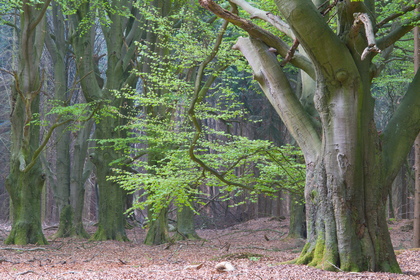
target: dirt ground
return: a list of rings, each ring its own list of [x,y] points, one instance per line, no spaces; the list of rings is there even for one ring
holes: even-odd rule
[[[18,246],[0,245],[0,279],[303,279],[420,279],[420,250],[411,249],[412,233],[412,222],[407,220],[389,223],[393,242],[403,274],[377,273],[368,272],[360,273],[328,272],[305,266],[281,264],[297,257],[305,241],[298,239],[287,239],[288,221],[271,218],[261,218],[224,229],[212,230],[214,229],[197,230],[203,240],[195,241],[183,241],[170,245],[148,246],[142,244],[146,233],[143,229],[137,228],[128,231],[131,242],[118,242],[114,241],[92,242],[71,238],[51,240],[48,246]],[[5,239],[9,229],[4,226],[0,228],[0,239]],[[233,270],[226,272],[221,272],[216,269],[217,265]],[[46,236],[52,235],[55,230],[46,230]]]

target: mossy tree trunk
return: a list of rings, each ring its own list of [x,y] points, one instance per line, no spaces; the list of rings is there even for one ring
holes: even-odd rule
[[[88,159],[88,153],[89,143],[93,143],[88,141],[93,127],[93,121],[89,120],[82,129],[77,132],[77,136],[74,145],[73,161],[72,162],[70,184],[70,200],[73,211],[73,220],[74,234],[83,238],[88,238],[89,236],[84,227],[83,222],[83,216],[85,188],[85,184],[93,169],[93,165]]]
[[[40,60],[44,46],[45,14],[50,1],[39,4],[31,4],[23,0],[21,8],[19,39],[19,58],[18,71],[14,74],[15,82],[11,95],[12,105],[11,122],[12,128],[11,141],[12,139],[10,171],[6,181],[6,186],[12,202],[12,230],[4,243],[9,244],[18,244],[22,245],[30,243],[43,244],[47,243],[42,231],[41,222],[41,195],[45,179],[45,175],[42,171],[41,163],[38,157],[42,150],[39,146],[40,138],[40,127],[29,123],[33,120],[33,114],[39,112],[39,96],[42,84],[40,73]]]
[[[304,153],[307,169],[305,195],[308,226],[308,242],[296,262],[330,270],[401,272],[392,247],[385,216],[387,196],[393,180],[401,167],[420,129],[420,96],[417,91],[420,86],[420,74],[417,73],[395,113],[382,133],[377,133],[374,121],[374,100],[371,93],[371,85],[375,67],[372,62],[377,50],[386,48],[412,29],[414,22],[408,23],[395,29],[392,33],[375,42],[372,25],[376,20],[371,12],[374,8],[374,1],[337,1],[338,29],[334,30],[329,27],[315,5],[310,0],[275,0],[278,11],[287,20],[287,24],[278,26],[281,31],[298,40],[306,53],[295,52],[289,63],[306,72],[316,83],[314,94],[314,108],[320,119],[312,118],[314,114],[304,109],[307,105],[300,102],[277,59],[276,54],[286,57],[289,50],[286,44],[279,38],[248,21],[226,12],[211,0],[200,0],[201,5],[247,31],[253,38],[239,38],[234,48],[241,51],[253,69],[255,78]],[[257,12],[241,0],[232,0],[251,14]],[[266,12],[258,14],[264,18]]]
[[[170,240],[168,225],[168,208],[163,208],[158,214],[150,212],[148,215],[149,217],[149,223],[147,232],[146,237],[143,244],[150,245],[158,245],[168,243]]]
[[[66,126],[58,126],[55,130],[57,144],[55,149],[56,153],[56,163],[54,169],[57,176],[50,176],[57,179],[49,181],[54,193],[54,197],[60,216],[59,227],[54,237],[66,237],[75,234],[72,221],[73,220],[68,218],[73,216],[73,211],[70,205],[70,170],[71,166],[70,149],[71,138]],[[62,106],[69,105],[69,94],[67,76],[67,70],[69,66],[66,62],[69,48],[66,38],[65,20],[60,7],[56,2],[52,2],[52,13],[50,29],[53,34],[46,35],[46,46],[51,57],[53,65],[54,77],[54,99],[60,101]]]
[[[101,55],[94,53],[94,29],[83,30],[83,22],[91,20],[92,13],[90,0],[79,5],[77,12],[71,18],[71,22],[74,33],[72,43],[76,56],[81,59],[77,62],[77,69],[80,77],[84,77],[81,81],[82,89],[87,101],[93,101],[102,102],[113,106],[119,110],[119,114],[113,117],[104,117],[100,119],[95,128],[95,138],[99,140],[111,140],[117,138],[124,138],[126,132],[116,128],[124,125],[126,120],[123,116],[132,108],[130,99],[115,95],[114,91],[122,92],[124,88],[134,88],[138,78],[132,71],[136,66],[136,48],[135,41],[140,40],[141,30],[139,26],[139,21],[134,18],[140,15],[131,1],[126,0],[116,2],[104,3],[104,16],[109,17],[110,23],[102,26],[102,32],[105,38],[107,55],[105,57],[107,61],[105,84],[98,70],[98,65]],[[96,150],[91,156],[91,160],[95,164],[96,176],[99,188],[99,222],[97,231],[91,239],[104,240],[108,239],[127,240],[125,229],[124,202],[125,192],[114,182],[107,180],[107,176],[113,174],[111,163],[123,156],[115,147],[99,141],[96,145]],[[121,15],[120,11],[129,11],[133,14],[131,18]]]
[[[99,215],[98,228],[94,235],[90,238],[94,240],[110,240],[128,241],[125,230],[126,223],[124,214],[125,208],[125,192],[117,183],[107,180],[108,176],[114,175],[112,169],[112,162],[122,156],[112,147],[99,147],[94,153],[90,154],[90,158],[96,168],[97,181],[99,188]],[[117,125],[114,118],[108,118],[103,118],[96,126],[94,137],[98,139],[106,139],[114,134],[114,129]]]
[[[288,237],[293,238],[307,238],[306,223],[305,206],[304,199],[303,195],[291,194],[290,207],[290,217],[289,230]]]
[[[177,231],[174,237],[177,240],[193,240],[200,239],[195,229],[194,218],[195,214],[193,210],[188,206],[178,206],[177,213]]]

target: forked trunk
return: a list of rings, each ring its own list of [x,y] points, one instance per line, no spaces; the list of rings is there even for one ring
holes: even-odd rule
[[[12,229],[5,243],[22,245],[30,243],[43,244],[47,243],[42,231],[41,222],[41,195],[45,179],[38,157],[41,151],[39,146],[40,138],[40,127],[31,123],[34,114],[39,113],[39,96],[42,86],[40,74],[40,58],[43,50],[45,31],[45,14],[50,1],[46,0],[37,4],[24,1],[19,4],[21,12],[19,34],[19,60],[18,69],[14,74],[15,82],[11,96],[11,120],[12,128],[11,139],[12,143],[11,147],[10,172],[6,181],[6,187],[12,202]]]

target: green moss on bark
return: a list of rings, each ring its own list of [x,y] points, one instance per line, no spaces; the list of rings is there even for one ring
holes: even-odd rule
[[[30,222],[22,221],[18,221],[13,223],[12,230],[9,235],[4,242],[6,244],[24,245],[31,244],[44,245],[48,244],[48,243],[44,235],[43,235],[41,226],[36,225]]]
[[[57,234],[54,234],[53,238],[59,238],[72,236],[76,234],[75,231],[73,224],[73,210],[71,206],[72,205],[67,205],[61,210],[60,217],[59,227],[58,229],[56,233]]]

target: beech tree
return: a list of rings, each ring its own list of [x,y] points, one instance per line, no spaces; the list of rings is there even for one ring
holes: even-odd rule
[[[68,8],[72,36],[71,43],[78,61],[76,63],[82,89],[87,101],[95,101],[105,106],[110,105],[114,113],[106,115],[96,122],[95,129],[96,149],[90,155],[90,159],[96,168],[96,176],[99,187],[99,218],[98,229],[91,239],[98,240],[104,240],[113,239],[123,241],[128,241],[125,231],[125,191],[114,182],[107,180],[107,177],[113,174],[113,166],[122,155],[114,146],[104,143],[105,139],[125,138],[126,130],[116,129],[127,122],[125,118],[133,108],[131,100],[122,94],[116,95],[116,91],[126,92],[135,87],[138,77],[131,71],[137,67],[137,47],[135,42],[141,39],[144,33],[140,25],[141,15],[136,7],[137,1],[104,1],[100,2],[94,1],[86,1],[79,3],[70,1]],[[95,33],[94,26],[96,19],[100,24],[100,31],[103,35],[105,43],[104,54],[96,54],[94,50],[94,43]],[[99,72],[98,63],[103,56],[106,61],[106,67],[105,80]]]
[[[391,46],[412,29],[420,15],[411,12],[416,6],[415,1],[390,1],[358,0],[315,1],[305,0],[275,0],[271,11],[264,11],[252,6],[244,0],[230,0],[233,6],[239,6],[254,19],[261,19],[271,25],[270,29],[260,27],[252,21],[224,9],[211,0],[199,0],[202,6],[248,32],[249,37],[238,39],[234,49],[241,51],[253,70],[255,78],[304,153],[307,169],[305,193],[308,234],[307,242],[300,256],[294,262],[300,264],[306,264],[328,270],[401,272],[392,247],[385,216],[386,201],[392,183],[420,130],[420,73],[416,74],[394,114],[384,130],[378,133],[373,117],[375,101],[371,93],[372,80],[378,73],[373,59],[382,51]],[[282,68],[286,63],[290,63],[304,72],[310,79],[302,86],[310,86],[309,99],[298,99]],[[392,6],[395,10],[386,14],[380,3]],[[280,31],[291,39],[274,35]],[[391,22],[397,24],[390,32],[389,27]],[[279,61],[278,56],[284,59]]]
[[[30,243],[45,244],[48,242],[43,234],[41,224],[41,195],[45,177],[38,157],[43,147],[39,147],[40,137],[40,128],[29,124],[34,120],[33,116],[39,111],[39,96],[41,92],[43,81],[40,66],[40,59],[44,48],[45,28],[45,14],[50,1],[34,1],[24,0],[14,7],[20,12],[20,27],[15,27],[18,31],[19,45],[17,69],[12,73],[14,80],[11,96],[11,143],[10,172],[7,177],[6,188],[10,196],[13,208],[12,213],[13,219],[11,232],[5,241],[6,244],[26,244]]]

